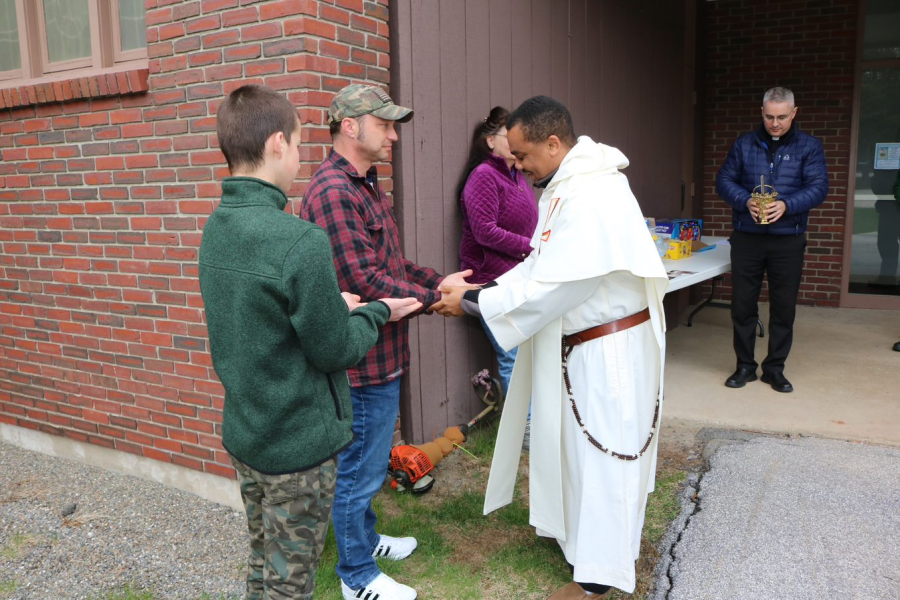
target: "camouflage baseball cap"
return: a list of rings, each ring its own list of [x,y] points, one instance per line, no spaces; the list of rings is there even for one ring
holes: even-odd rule
[[[395,105],[390,97],[379,87],[360,84],[352,84],[343,88],[336,93],[329,109],[329,124],[342,121],[343,119],[372,114],[383,119],[404,123],[412,119],[413,113],[411,109]]]

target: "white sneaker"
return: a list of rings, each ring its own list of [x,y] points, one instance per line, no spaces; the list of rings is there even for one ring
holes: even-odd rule
[[[414,600],[418,597],[416,591],[410,587],[399,583],[383,573],[381,573],[370,583],[366,586],[357,590],[352,590],[342,580],[341,585],[344,600]]]
[[[393,560],[402,560],[409,556],[417,547],[417,540],[413,537],[396,538],[386,535],[380,534],[380,541],[371,555],[376,558],[387,558]]]

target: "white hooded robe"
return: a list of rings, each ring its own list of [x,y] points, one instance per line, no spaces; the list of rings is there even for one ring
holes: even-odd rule
[[[520,347],[499,430],[485,501],[485,514],[511,503],[529,403],[532,407],[530,466],[530,521],[539,535],[556,538],[568,562],[574,566],[574,580],[613,586],[632,593],[647,495],[654,488],[657,436],[641,459],[626,462],[601,452],[588,441],[575,419],[561,376],[561,335],[574,333],[649,309],[652,319],[640,325],[576,346],[567,361],[575,401],[587,430],[605,447],[624,454],[637,454],[649,436],[657,400],[662,401],[665,326],[662,300],[669,281],[626,177],[618,171],[629,164],[622,152],[581,136],[564,159],[540,200],[538,226],[531,243],[536,249],[525,261],[498,279],[497,286],[480,291],[480,312],[502,348]]]

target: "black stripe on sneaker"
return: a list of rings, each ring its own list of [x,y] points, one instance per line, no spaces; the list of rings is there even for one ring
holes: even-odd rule
[[[355,595],[356,598],[361,598],[363,593],[365,592],[365,588],[360,588]]]
[[[390,546],[387,546],[385,549],[384,555],[386,556],[390,554],[391,548]]]

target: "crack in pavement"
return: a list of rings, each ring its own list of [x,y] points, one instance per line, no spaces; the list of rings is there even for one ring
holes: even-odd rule
[[[681,507],[679,514],[671,524],[659,544],[661,557],[654,570],[654,584],[650,600],[669,600],[673,588],[677,565],[676,550],[693,518],[702,511],[700,496],[703,480],[710,469],[712,456],[724,446],[736,443],[742,443],[758,437],[771,435],[763,432],[704,428],[697,434],[697,438],[703,442],[701,453],[703,459],[701,468],[697,471],[689,473],[680,497]]]

